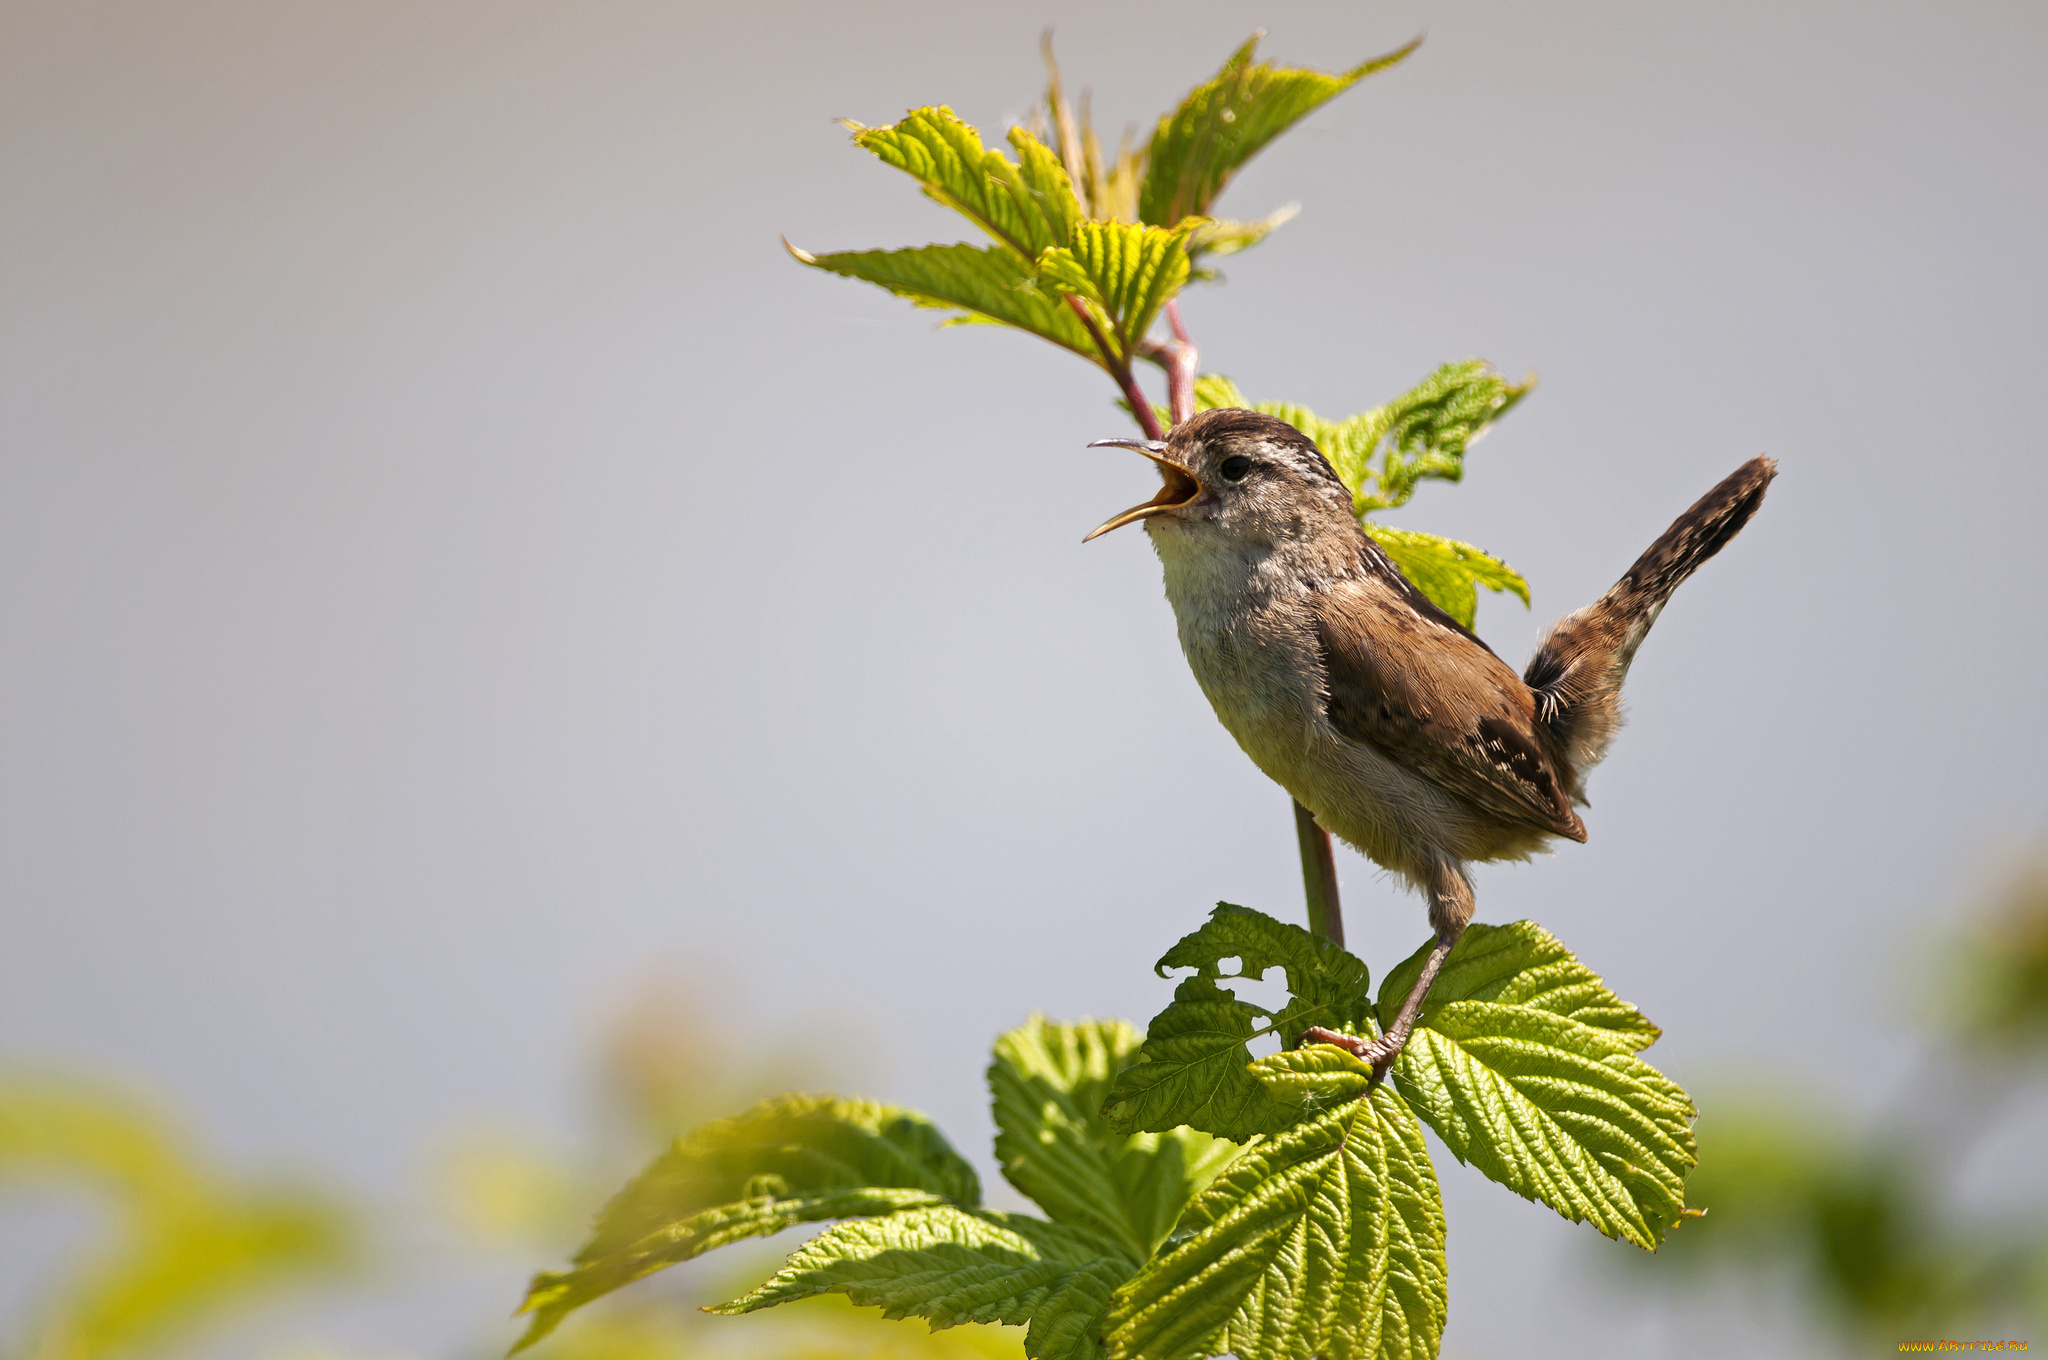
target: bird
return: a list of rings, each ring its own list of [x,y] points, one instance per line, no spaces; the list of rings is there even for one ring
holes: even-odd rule
[[[1426,898],[1433,938],[1420,975],[1395,1018],[1375,1039],[1311,1027],[1299,1041],[1338,1043],[1371,1064],[1381,1080],[1404,1046],[1436,976],[1475,912],[1471,864],[1528,858],[1562,840],[1585,842],[1586,773],[1605,756],[1623,722],[1621,688],[1639,646],[1675,589],[1737,534],[1759,508],[1777,467],[1767,456],[1750,459],[1681,515],[1598,600],[1554,623],[1519,676],[1473,633],[1421,593],[1358,523],[1351,493],[1314,442],[1277,416],[1224,406],[1193,414],[1159,440],[1104,439],[1090,446],[1130,449],[1155,462],[1163,480],[1159,494],[1097,526],[1083,541],[1142,522],[1160,559],[1184,657],[1220,721],[1251,760],[1331,832]]]

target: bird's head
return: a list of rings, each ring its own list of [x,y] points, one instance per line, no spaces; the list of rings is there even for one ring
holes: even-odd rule
[[[1087,540],[1142,519],[1157,543],[1169,535],[1213,536],[1247,546],[1270,546],[1343,525],[1355,536],[1351,494],[1314,444],[1295,427],[1275,417],[1238,407],[1206,410],[1175,427],[1166,442],[1103,439],[1090,446],[1130,448],[1157,463],[1164,481],[1157,496],[1108,520],[1088,535]]]

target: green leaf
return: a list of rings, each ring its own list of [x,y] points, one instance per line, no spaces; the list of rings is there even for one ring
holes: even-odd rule
[[[1274,1017],[1284,1044],[1290,1047],[1303,1029],[1317,1025],[1361,1034],[1374,1033],[1369,971],[1364,963],[1334,943],[1303,928],[1233,904],[1219,903],[1205,924],[1176,943],[1154,966],[1162,976],[1171,968],[1194,967],[1201,978],[1262,980],[1269,969],[1283,969],[1291,1001]],[[1237,959],[1235,971],[1223,972],[1224,960]]]
[[[1048,249],[1038,262],[1041,288],[1081,298],[1111,339],[1118,363],[1128,363],[1162,306],[1188,281],[1190,263],[1185,246],[1188,235],[1202,223],[1194,219],[1172,229],[1114,222],[1083,221],[1076,226],[1070,246]]]
[[[1035,1016],[1024,1025],[999,1037],[988,1074],[997,1129],[996,1154],[1007,1180],[1042,1207],[1054,1221],[1087,1229],[1115,1244],[1135,1266],[1147,1259],[1171,1230],[1186,1204],[1236,1152],[1230,1144],[1189,1128],[1120,1136],[1099,1115],[1118,1072],[1134,1058],[1141,1040],[1133,1028],[1122,1021],[1085,1021],[1063,1025]]]
[[[1318,1025],[1360,1034],[1375,1034],[1367,966],[1327,940],[1246,908],[1220,902],[1205,926],[1183,938],[1157,962],[1157,971],[1190,966],[1198,971],[1178,986],[1173,1003],[1153,1018],[1138,1062],[1123,1070],[1103,1114],[1117,1131],[1166,1130],[1184,1124],[1237,1142],[1284,1128],[1301,1116],[1299,1110],[1275,1103],[1249,1071],[1248,1041],[1266,1020],[1290,1044],[1307,1026]],[[1275,966],[1284,969],[1291,1000],[1276,1014],[1234,996],[1217,984],[1227,978],[1261,979]],[[1237,960],[1236,971],[1223,972],[1224,960]]]
[[[1182,1222],[1187,1232],[1117,1292],[1105,1338],[1111,1360],[1179,1360],[1227,1351],[1241,1360],[1395,1360],[1425,1360],[1436,1355],[1447,1308],[1444,1226],[1439,1188],[1414,1116],[1384,1085],[1365,1094],[1370,1072],[1341,1050],[1319,1046],[1261,1061],[1318,1075],[1327,1093],[1349,1088],[1354,1096],[1247,1150],[1191,1205]]]
[[[1291,423],[1321,449],[1350,490],[1361,524],[1415,586],[1467,629],[1475,623],[1478,587],[1513,593],[1527,606],[1530,599],[1525,579],[1505,562],[1469,544],[1365,520],[1370,512],[1405,504],[1422,478],[1461,479],[1465,452],[1493,420],[1520,400],[1534,383],[1512,384],[1479,360],[1444,365],[1425,382],[1388,405],[1336,422],[1324,420],[1307,407],[1276,401],[1249,403],[1228,377],[1201,374],[1196,383],[1197,410],[1243,405]]]
[[[1202,373],[1196,377],[1194,392],[1197,411],[1227,407],[1249,407],[1249,403],[1231,379],[1223,375],[1214,373]]]
[[[1090,1360],[1099,1355],[1098,1327],[1115,1287],[1128,1277],[1133,1267],[1103,1241],[1077,1229],[1024,1216],[947,1206],[937,1206],[834,1226],[791,1255],[784,1267],[758,1288],[711,1311],[735,1315],[833,1291],[847,1294],[855,1305],[881,1307],[888,1318],[923,1317],[937,1330],[965,1323],[1029,1324],[1024,1349],[1035,1360]]]
[[[1423,478],[1459,481],[1468,447],[1533,388],[1534,379],[1511,383],[1482,361],[1472,360],[1444,365],[1415,388],[1386,405],[1332,423],[1302,405],[1277,401],[1249,402],[1229,379],[1217,374],[1201,374],[1196,385],[1197,409],[1239,405],[1288,421],[1316,444],[1353,494],[1354,510],[1360,516],[1405,504]]]
[[[1259,243],[1273,231],[1299,214],[1299,203],[1289,203],[1263,218],[1246,221],[1220,219],[1207,221],[1190,234],[1187,249],[1191,258],[1198,259],[1206,255],[1226,256],[1237,253]]]
[[[949,108],[938,106],[912,110],[896,125],[872,128],[852,124],[855,143],[917,179],[930,197],[964,214],[1027,265],[1050,247],[1065,245],[1082,213],[1066,175],[1053,156],[1027,130],[1013,129],[1009,138],[1025,161],[1022,170],[997,151],[983,148],[978,130],[958,119]]]
[[[1569,1219],[1588,1222],[1602,1233],[1651,1250],[1685,1214],[1685,1175],[1698,1159],[1691,1124],[1697,1113],[1686,1092],[1635,1054],[1655,1040],[1659,1031],[1541,929],[1526,921],[1502,927],[1471,926],[1450,956],[1393,1071],[1396,1086],[1457,1157],[1526,1198],[1547,1204]],[[1388,976],[1381,990],[1382,1009],[1397,1005],[1417,973],[1427,946]]]
[[[1035,273],[1007,249],[961,244],[813,255],[792,246],[787,247],[800,262],[837,274],[877,284],[918,305],[962,312],[961,320],[999,323],[1025,330],[1101,364],[1104,359],[1084,325],[1068,305],[1034,286]]]
[[[705,1124],[679,1140],[608,1204],[571,1271],[537,1275],[520,1310],[535,1316],[515,1350],[535,1344],[577,1307],[646,1275],[734,1241],[772,1234],[799,1223],[888,1213],[949,1202],[978,1204],[981,1190],[975,1173],[924,1116],[892,1106],[823,1095],[789,1095],[766,1100],[737,1116]]]
[[[1147,148],[1147,174],[1140,190],[1139,216],[1145,222],[1169,227],[1190,216],[1206,215],[1212,202],[1235,173],[1273,139],[1316,108],[1369,75],[1398,63],[1418,46],[1421,39],[1337,75],[1253,61],[1259,35],[1254,35],[1229,58],[1217,75],[1188,94],[1176,110],[1162,118]]]
[[[32,1339],[9,1355],[48,1357],[108,1357],[190,1351],[195,1334],[258,1308],[281,1294],[347,1275],[359,1256],[356,1225],[344,1207],[305,1189],[239,1183],[197,1155],[165,1113],[93,1083],[0,1070],[0,1194],[20,1179],[45,1190],[73,1186],[94,1198],[95,1239],[31,1295],[24,1294],[15,1316],[32,1324]]]
[[[1288,1126],[1300,1112],[1276,1105],[1249,1072],[1248,1040],[1260,1033],[1259,1020],[1271,1018],[1263,1009],[1239,1000],[1204,976],[1185,979],[1176,989],[1174,1001],[1152,1019],[1142,1050],[1142,1060],[1122,1072],[1102,1115],[1117,1131],[1162,1131],[1185,1125],[1238,1142]]]
[[[1421,479],[1461,480],[1466,451],[1494,421],[1518,403],[1534,386],[1533,378],[1518,384],[1508,381],[1481,360],[1445,364],[1416,387],[1386,405],[1351,417],[1326,431],[1328,442],[1317,442],[1354,495],[1354,510],[1361,515],[1406,504]]]
[[[1363,530],[1378,543],[1412,584],[1439,607],[1469,630],[1475,623],[1478,585],[1493,591],[1511,591],[1527,606],[1530,599],[1525,579],[1503,561],[1471,545],[1433,535],[1362,521]]]
[[[1623,1001],[1552,935],[1534,922],[1524,920],[1501,925],[1476,923],[1468,927],[1448,957],[1421,1015],[1422,1024],[1440,1006],[1455,998],[1531,1007],[1608,1033],[1619,1051],[1640,1052],[1661,1038],[1661,1030],[1633,1006]],[[1430,946],[1426,943],[1384,977],[1379,992],[1380,1005],[1391,1015],[1418,979]]]
[[[1011,127],[1007,138],[1019,155],[1018,179],[1032,197],[1034,205],[1046,222],[1046,246],[1064,245],[1071,241],[1075,227],[1085,216],[1067,171],[1056,153],[1024,127]]]

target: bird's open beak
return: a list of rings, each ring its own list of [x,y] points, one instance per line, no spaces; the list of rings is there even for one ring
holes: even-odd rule
[[[1202,485],[1190,470],[1165,455],[1163,443],[1122,439],[1105,439],[1092,442],[1088,447],[1118,447],[1137,452],[1158,464],[1163,478],[1162,489],[1153,499],[1116,515],[1089,533],[1084,539],[1084,543],[1129,523],[1163,514],[1189,504],[1203,493]]]

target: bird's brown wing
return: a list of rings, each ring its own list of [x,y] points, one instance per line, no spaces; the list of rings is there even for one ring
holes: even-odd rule
[[[1327,676],[1329,721],[1344,737],[1370,746],[1494,817],[1583,841],[1587,835],[1569,800],[1555,756],[1535,729],[1533,697],[1520,679],[1489,650],[1462,631],[1429,617],[1384,583],[1369,579],[1344,583],[1319,594],[1316,625]]]

